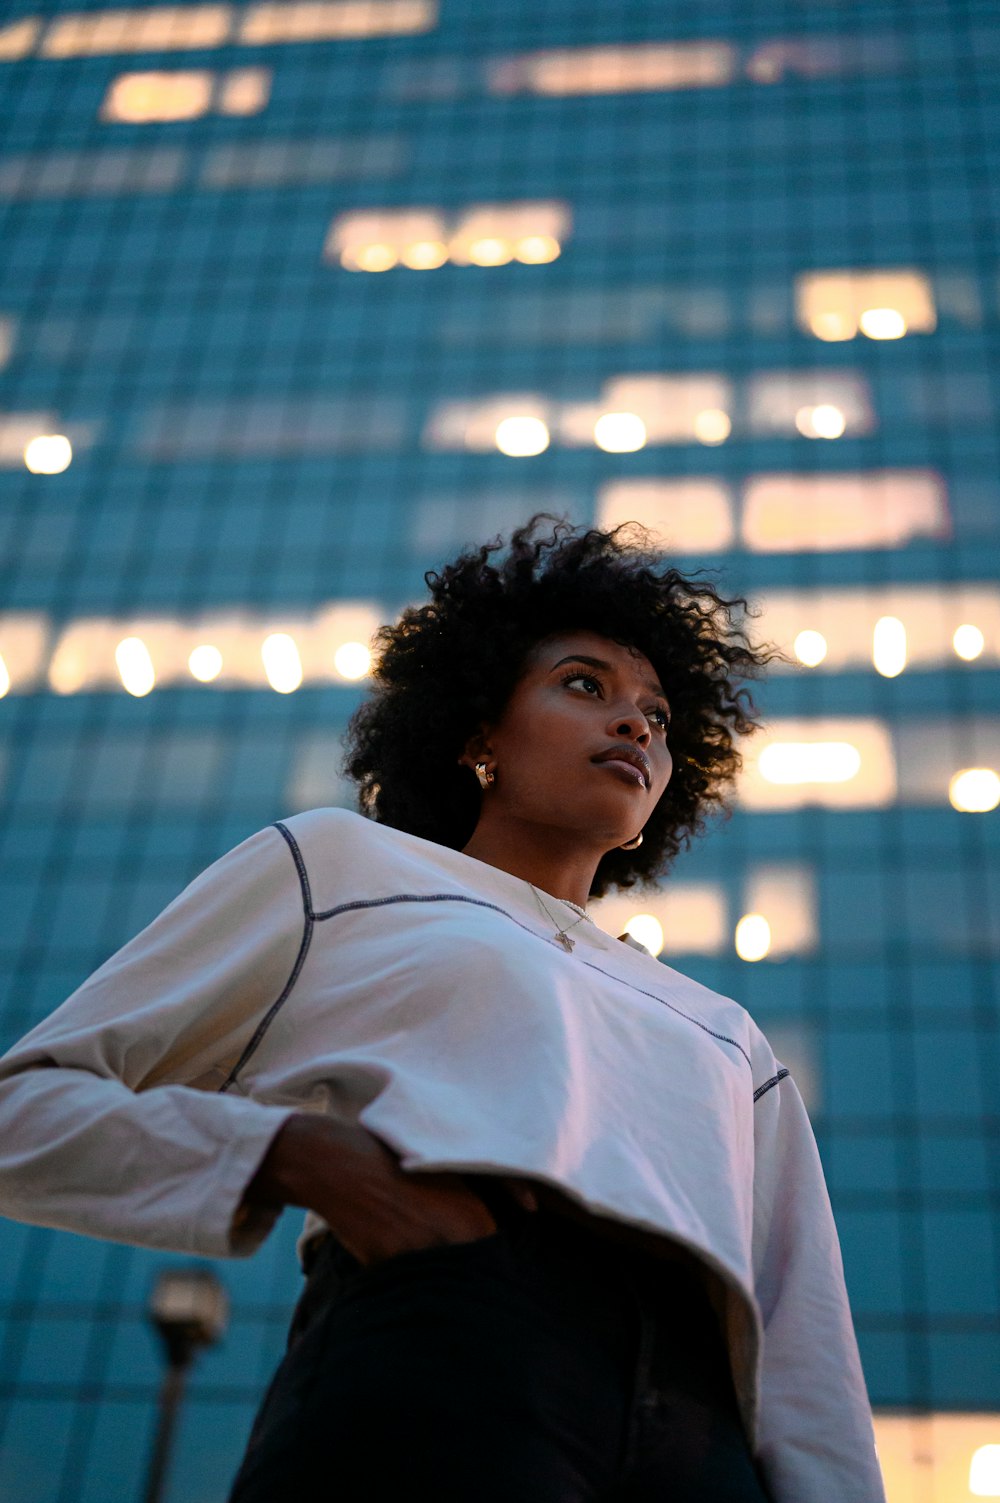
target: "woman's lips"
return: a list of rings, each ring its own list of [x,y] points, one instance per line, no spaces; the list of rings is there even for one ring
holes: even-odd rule
[[[633,763],[624,759],[612,758],[596,762],[594,765],[606,767],[615,771],[621,776],[627,777],[629,781],[637,784],[645,789],[646,785],[645,777],[640,767]]]

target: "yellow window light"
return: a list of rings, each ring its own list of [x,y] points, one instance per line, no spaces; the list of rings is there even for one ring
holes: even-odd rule
[[[951,778],[949,784],[949,800],[953,807],[960,812],[990,812],[1000,804],[1000,777],[994,769],[985,767],[962,769]]]
[[[501,421],[495,431],[496,446],[501,452],[511,457],[530,457],[541,453],[548,448],[550,440],[549,428],[541,419],[529,416],[512,416]]]
[[[858,331],[858,319],[843,312],[835,310],[819,310],[808,315],[808,330],[822,340],[828,342],[838,342],[853,339]]]
[[[645,446],[647,439],[647,430],[645,424],[638,415],[628,412],[609,412],[602,415],[597,421],[594,428],[594,441],[603,451],[614,453],[634,452]]]
[[[262,112],[269,102],[272,82],[272,70],[265,68],[233,69],[222,75],[218,88],[216,107],[221,114],[242,117],[250,116]]]
[[[740,958],[746,961],[754,962],[763,959],[769,952],[771,945],[771,935],[770,926],[765,916],[755,913],[749,913],[742,916],[735,929],[735,949]]]
[[[63,58],[167,50],[201,49],[223,45],[231,33],[233,10],[228,4],[154,6],[132,9],[110,9],[66,15],[52,20],[39,48],[41,56]]]
[[[215,645],[201,644],[193,649],[189,656],[188,665],[192,676],[200,682],[209,683],[218,678],[223,666],[223,655]]]
[[[513,250],[514,258],[524,264],[545,264],[554,261],[562,253],[559,241],[551,235],[528,235],[516,240]]]
[[[419,240],[405,246],[400,253],[400,262],[410,269],[419,270],[436,269],[448,261],[448,249],[446,244],[439,240]]]
[[[150,693],[156,682],[155,670],[147,646],[141,638],[132,636],[121,640],[115,650],[115,660],[123,686],[128,693],[136,697],[143,697]]]
[[[798,633],[794,642],[794,651],[800,662],[809,667],[815,667],[827,657],[828,645],[826,638],[818,631],[811,629],[805,629]]]
[[[955,653],[965,661],[973,661],[981,655],[985,647],[985,636],[978,626],[970,623],[958,625],[953,635],[952,642]]]
[[[774,741],[762,750],[757,763],[761,775],[769,782],[774,784],[837,783],[848,782],[856,776],[861,766],[861,754],[853,743],[839,741],[795,742]]]
[[[293,43],[420,33],[432,29],[437,19],[437,0],[261,0],[244,10],[239,31],[239,40],[242,44]]]
[[[822,403],[815,406],[803,406],[795,413],[795,426],[804,437],[832,440],[841,437],[846,429],[846,418],[842,408],[830,403]]]
[[[277,692],[284,694],[293,692],[302,684],[303,670],[298,648],[293,638],[285,633],[272,633],[266,637],[261,647],[261,657],[269,684]]]
[[[880,618],[876,623],[873,631],[872,648],[872,660],[877,672],[885,678],[894,678],[904,671],[907,660],[907,641],[905,625],[898,617],[887,615]]]
[[[625,927],[625,932],[629,934],[654,955],[659,955],[664,947],[664,931],[661,923],[653,914],[641,913],[631,917]]]
[[[696,439],[706,445],[716,445],[725,442],[732,430],[732,423],[728,413],[721,409],[709,408],[698,412],[693,419],[693,431]]]
[[[52,475],[62,473],[69,467],[73,456],[72,445],[65,435],[37,435],[26,444],[24,451],[24,462],[29,471],[36,474],[47,474]]]
[[[476,240],[467,246],[466,251],[467,258],[472,264],[484,267],[497,266],[509,263],[513,258],[513,248],[510,243],[496,236],[487,236]]]
[[[365,644],[358,642],[346,642],[337,648],[334,654],[334,666],[342,678],[349,680],[358,680],[367,676],[371,666],[371,652]]]
[[[890,307],[866,308],[859,316],[858,324],[862,333],[872,340],[893,340],[901,338],[906,334],[908,326],[905,316],[897,309]]]
[[[371,273],[385,272],[395,266],[399,259],[399,254],[395,247],[388,244],[376,242],[372,244],[359,246],[349,253],[345,250],[342,264],[349,269],[356,269]]]
[[[969,1492],[976,1497],[989,1498],[1000,1498],[1000,1443],[989,1443],[979,1446],[973,1453],[970,1463],[968,1483]]]
[[[138,72],[122,74],[111,83],[100,108],[100,117],[106,121],[135,123],[167,122],[193,119],[205,115],[211,107],[216,78],[210,70],[164,72]]]
[[[9,671],[2,655],[0,655],[0,698],[5,697],[9,691],[11,686],[11,680]]]
[[[834,341],[854,338],[859,332],[872,339],[897,339],[906,334],[932,332],[936,326],[936,308],[931,280],[921,271],[906,268],[876,270],[847,268],[804,273],[795,279],[796,316],[800,327],[821,340]]]

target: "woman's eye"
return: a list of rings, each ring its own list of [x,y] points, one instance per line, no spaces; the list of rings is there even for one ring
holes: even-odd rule
[[[598,680],[590,675],[580,674],[574,674],[567,677],[564,682],[567,686],[579,683],[594,689],[599,695],[600,691],[600,684]]]
[[[659,709],[655,709],[650,712],[650,718],[656,721],[662,728],[665,732],[670,730],[670,716],[666,711]]]

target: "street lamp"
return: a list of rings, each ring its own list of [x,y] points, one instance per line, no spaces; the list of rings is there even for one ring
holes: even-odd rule
[[[164,1270],[157,1280],[151,1294],[148,1311],[163,1343],[167,1364],[160,1390],[158,1423],[146,1482],[145,1503],[160,1503],[177,1420],[189,1369],[198,1349],[216,1343],[224,1331],[228,1314],[228,1300],[224,1287],[211,1271],[198,1268]]]

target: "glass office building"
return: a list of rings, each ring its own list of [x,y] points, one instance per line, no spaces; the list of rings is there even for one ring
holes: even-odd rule
[[[670,0],[593,6],[578,0],[249,0],[122,8],[13,0],[0,27],[0,383],[0,1045],[12,1043],[219,854],[276,816],[351,798],[338,773],[338,737],[363,689],[372,629],[422,593],[425,569],[542,509],[585,522],[641,521],[686,570],[706,568],[761,610],[754,629],[787,651],[761,694],[767,729],[748,744],[736,813],[682,857],[661,891],[603,905],[609,928],[631,921],[668,962],[745,1004],[806,1095],[829,1181],[891,1503],[956,1503],[1000,1495],[1000,1017],[994,965],[1000,928],[1000,587],[996,64],[1000,30],[986,0]],[[0,1495],[10,1503],[124,1503],[142,1492],[161,1365],[145,1310],[155,1272],[184,1260],[0,1221]],[[221,1501],[298,1294],[290,1212],[256,1257],[215,1265],[232,1301],[226,1338],[196,1365],[167,1493],[177,1503]]]

